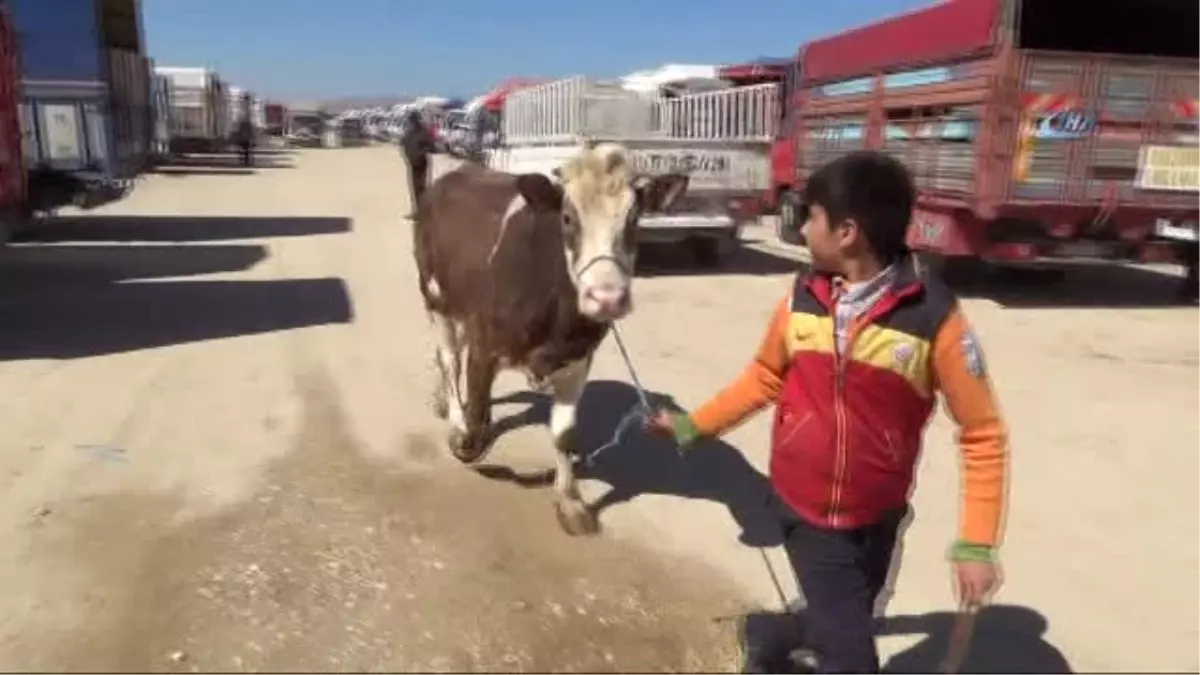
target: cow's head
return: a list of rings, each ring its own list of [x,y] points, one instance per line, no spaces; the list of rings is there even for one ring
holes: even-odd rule
[[[601,144],[583,151],[556,171],[554,181],[540,174],[523,174],[517,178],[518,191],[534,211],[554,214],[561,224],[568,271],[577,289],[579,312],[593,320],[605,322],[622,318],[632,310],[631,284],[636,253],[636,231],[641,213],[665,210],[687,190],[688,176],[680,174],[653,176],[638,175],[633,172],[624,148],[614,144]]]

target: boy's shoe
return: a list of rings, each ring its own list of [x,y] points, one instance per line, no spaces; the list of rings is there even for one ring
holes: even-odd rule
[[[742,673],[785,673],[796,672],[791,655],[798,650],[808,652],[801,649],[803,636],[798,616],[786,613],[756,612],[742,617],[739,622],[739,641],[743,655]]]

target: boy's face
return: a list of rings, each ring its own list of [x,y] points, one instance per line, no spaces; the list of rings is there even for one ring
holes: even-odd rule
[[[842,273],[843,265],[857,238],[857,228],[852,220],[843,221],[836,223],[831,223],[824,208],[817,204],[811,204],[809,210],[809,218],[803,227],[803,233],[812,258],[812,265],[815,270],[830,273]]]

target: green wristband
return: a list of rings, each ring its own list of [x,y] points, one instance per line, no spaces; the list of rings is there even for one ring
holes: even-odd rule
[[[995,547],[958,540],[951,546],[949,554],[950,559],[955,562],[982,562],[995,563],[998,559],[997,552]]]
[[[690,417],[685,413],[676,413],[671,415],[674,438],[676,442],[681,448],[689,446],[700,436],[700,432]]]

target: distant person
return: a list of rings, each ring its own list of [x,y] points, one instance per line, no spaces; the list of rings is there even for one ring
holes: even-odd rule
[[[248,167],[252,165],[252,151],[254,140],[254,131],[252,119],[252,97],[247,93],[242,100],[242,112],[236,133],[236,140],[241,152],[242,164]]]
[[[424,123],[419,112],[411,109],[405,117],[400,142],[401,149],[409,168],[410,180],[410,191],[412,202],[412,217],[416,214],[418,203],[428,183],[429,157],[437,148],[432,134]]]
[[[804,196],[812,211],[804,230],[812,259],[811,272],[798,274],[774,313],[757,353],[740,376],[693,413],[658,411],[647,425],[685,448],[702,436],[719,436],[767,405],[776,405],[770,453],[770,479],[790,561],[806,602],[803,630],[809,644],[761,646],[748,672],[779,672],[779,658],[799,645],[812,649],[819,672],[863,673],[880,671],[872,609],[886,584],[895,544],[909,513],[909,498],[924,431],[940,394],[957,428],[962,471],[958,536],[949,553],[961,605],[978,608],[1000,584],[997,550],[1001,540],[1009,459],[1007,433],[990,381],[980,343],[951,290],[919,272],[904,241],[916,197],[911,176],[899,161],[877,152],[856,152],[827,163],[809,178]]]

